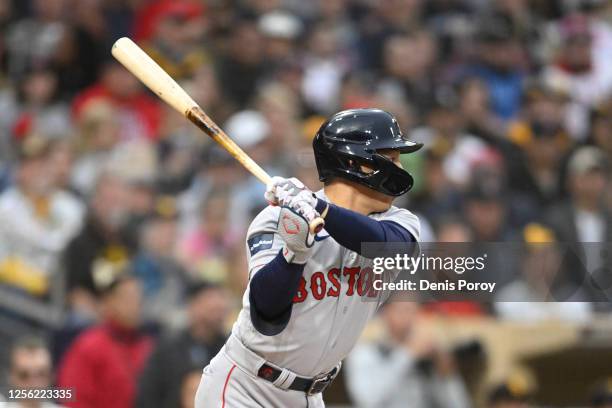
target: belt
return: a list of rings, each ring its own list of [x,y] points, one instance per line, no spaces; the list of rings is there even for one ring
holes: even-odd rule
[[[292,390],[304,392],[308,395],[313,395],[322,392],[329,386],[340,370],[341,362],[329,372],[310,378],[300,376],[287,369],[277,367],[246,347],[236,336],[230,335],[223,349],[225,353],[238,367],[254,376],[258,377],[270,382],[277,387],[286,390]]]
[[[337,366],[329,372],[313,378],[307,378],[296,376],[295,378],[287,388],[291,390],[300,391],[304,392],[309,395],[313,395],[324,391],[332,382],[336,376],[339,370]],[[273,383],[282,375],[282,370],[276,368],[264,363],[258,371],[257,376]]]

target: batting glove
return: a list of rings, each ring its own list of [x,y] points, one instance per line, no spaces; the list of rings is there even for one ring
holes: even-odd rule
[[[280,213],[277,228],[277,232],[285,242],[282,252],[287,262],[297,264],[305,264],[309,258],[312,247],[314,243],[314,236],[309,231],[309,221],[303,216],[291,208],[286,207],[282,207]]]
[[[300,198],[297,201],[305,201],[314,208],[316,204],[316,198],[312,192],[299,180],[296,178],[291,178],[273,177],[267,185],[266,191],[264,195],[266,200],[272,205],[291,206],[290,202],[292,202],[299,194]]]

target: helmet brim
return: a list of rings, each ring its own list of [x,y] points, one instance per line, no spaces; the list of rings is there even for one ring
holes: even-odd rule
[[[376,151],[385,150],[396,150],[400,152],[400,154],[411,153],[417,151],[423,147],[423,143],[419,143],[407,140],[402,141],[395,141],[387,145],[384,144],[377,146]]]

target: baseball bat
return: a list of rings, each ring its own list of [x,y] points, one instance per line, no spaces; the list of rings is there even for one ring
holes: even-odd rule
[[[127,69],[159,97],[193,123],[227,151],[250,172],[266,185],[272,178],[251,158],[219,127],[213,121],[187,93],[183,88],[131,39],[124,37],[117,40],[112,47],[112,55]],[[310,231],[314,234],[322,229],[325,221],[319,217],[310,222]]]

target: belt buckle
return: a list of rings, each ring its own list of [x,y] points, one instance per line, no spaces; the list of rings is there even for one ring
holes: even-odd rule
[[[333,379],[331,372],[317,378],[314,378],[310,387],[307,392],[307,395],[310,396],[323,392],[331,382]]]

